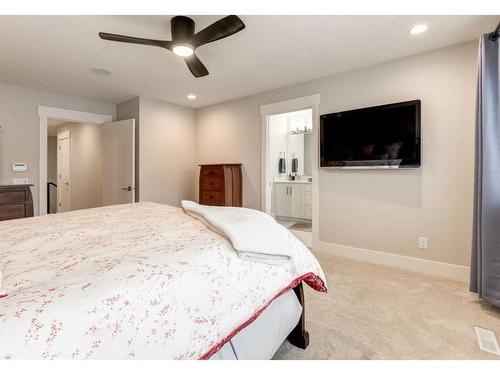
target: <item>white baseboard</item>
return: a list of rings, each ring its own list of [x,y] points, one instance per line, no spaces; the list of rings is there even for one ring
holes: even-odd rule
[[[398,268],[429,275],[441,277],[458,281],[469,282],[469,267],[453,264],[418,258],[411,257],[389,253],[326,242],[318,241],[312,251],[315,252],[334,255],[375,264]]]

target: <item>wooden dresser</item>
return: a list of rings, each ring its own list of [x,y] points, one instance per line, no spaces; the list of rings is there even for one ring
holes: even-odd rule
[[[200,165],[199,192],[199,203],[204,205],[229,206],[242,207],[242,173],[241,164],[208,164],[206,165]]]
[[[30,188],[31,185],[0,185],[0,221],[5,220],[15,219],[29,217],[33,217],[33,205],[32,196]]]

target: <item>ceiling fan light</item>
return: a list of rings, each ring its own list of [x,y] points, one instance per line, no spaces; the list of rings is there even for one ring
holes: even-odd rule
[[[414,35],[422,33],[428,30],[428,25],[424,24],[417,24],[419,25],[415,25],[410,31],[410,34]]]
[[[187,57],[192,55],[194,51],[192,47],[190,45],[182,44],[181,45],[177,45],[173,47],[172,51],[177,55],[183,57]]]

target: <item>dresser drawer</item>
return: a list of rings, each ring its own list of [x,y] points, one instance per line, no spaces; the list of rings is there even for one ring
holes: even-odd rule
[[[15,219],[22,218],[26,217],[25,206],[22,202],[18,204],[6,204],[0,205],[0,221],[5,220]]]
[[[223,205],[224,201],[223,197],[223,193],[220,191],[203,191],[201,195],[201,199],[200,202],[201,204],[210,205]]]
[[[15,219],[29,217],[33,216],[33,206],[32,197],[30,189],[30,185],[0,185],[0,221],[5,220]]]
[[[213,176],[208,176],[203,178],[202,182],[202,186],[201,186],[203,190],[222,190],[223,186],[223,183],[222,178]]]
[[[19,202],[24,203],[26,200],[26,195],[25,191],[9,191],[5,192],[0,192],[0,204],[7,203],[15,203]]]
[[[200,165],[199,188],[199,200],[200,204],[216,206],[242,206],[242,179],[241,164],[211,164],[209,165]]]
[[[221,178],[223,175],[223,168],[219,167],[205,167],[201,169],[201,177],[205,179],[206,178]]]

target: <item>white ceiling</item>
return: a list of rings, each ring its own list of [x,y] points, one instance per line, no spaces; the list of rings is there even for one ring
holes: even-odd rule
[[[240,16],[247,26],[244,30],[228,38],[200,47],[196,52],[210,72],[209,76],[197,79],[192,76],[182,60],[169,51],[154,47],[110,42],[98,39],[98,32],[102,31],[156,39],[170,39],[170,16],[0,16],[0,82],[117,103],[139,95],[193,107],[199,107],[342,72],[474,39],[482,33],[491,31],[499,21],[499,16]],[[193,16],[197,32],[222,16]],[[428,32],[416,36],[409,34],[409,28],[420,22],[429,24]],[[95,67],[111,70],[112,76],[100,76],[92,73],[88,70]],[[191,101],[185,97],[190,93],[196,94],[198,99]]]

